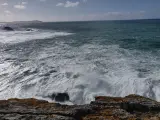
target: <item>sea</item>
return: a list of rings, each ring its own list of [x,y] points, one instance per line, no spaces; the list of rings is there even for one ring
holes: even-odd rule
[[[87,104],[94,100],[95,96],[111,96],[122,97],[131,94],[136,94],[151,98],[160,101],[160,20],[156,19],[152,20],[134,20],[112,21],[96,21],[74,22],[48,22],[24,24],[22,23],[0,23],[1,28],[4,26],[11,26],[15,31],[10,31],[0,30],[0,99],[17,98],[35,98],[47,100],[51,102],[55,101],[49,97],[54,93],[66,93],[69,95],[71,104]]]

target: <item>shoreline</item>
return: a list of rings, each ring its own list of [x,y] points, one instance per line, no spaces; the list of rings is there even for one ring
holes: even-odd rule
[[[14,98],[6,100],[0,100],[0,119],[11,120],[42,120],[125,120],[135,120],[139,119],[152,120],[159,120],[160,118],[160,103],[154,100],[137,95],[128,95],[130,96],[122,97],[115,97],[99,96],[95,97],[95,101],[93,101],[89,104],[81,105],[62,105],[58,103],[49,103],[48,101],[35,99],[34,98],[26,99],[20,99]]]

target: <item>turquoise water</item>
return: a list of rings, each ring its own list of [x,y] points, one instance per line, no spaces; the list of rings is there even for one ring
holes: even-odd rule
[[[0,31],[0,88],[0,93],[1,99],[4,99],[12,97],[26,98],[27,97],[34,97],[51,100],[48,96],[53,93],[66,92],[69,94],[72,103],[81,104],[88,103],[95,98],[93,97],[97,95],[120,96],[124,96],[130,94],[137,94],[149,97],[160,101],[160,24],[160,20],[135,20],[133,21],[108,21],[86,22],[72,22],[50,23],[45,23],[25,25],[12,25],[16,30],[12,32]],[[25,31],[26,28],[30,28],[34,31]]]

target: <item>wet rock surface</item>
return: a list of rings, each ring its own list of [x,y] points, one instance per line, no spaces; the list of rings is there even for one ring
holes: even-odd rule
[[[54,93],[50,96],[49,97],[53,100],[54,100],[58,102],[63,102],[71,100],[70,99],[68,93]]]
[[[2,30],[9,31],[13,31],[15,30],[11,27],[7,26],[5,27],[3,27]]]
[[[93,100],[89,105],[62,105],[58,103],[50,103],[46,101],[42,100],[32,99],[34,98],[28,99],[17,99],[1,100],[0,103],[0,120],[160,120],[160,103],[150,99],[136,95],[130,95],[123,98],[119,97],[108,97],[102,96],[96,97],[94,102]]]

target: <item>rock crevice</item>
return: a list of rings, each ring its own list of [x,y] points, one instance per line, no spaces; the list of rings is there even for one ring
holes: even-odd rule
[[[111,97],[101,96],[95,97],[95,101],[92,101],[90,104],[86,105],[62,105],[58,103],[50,103],[46,101],[42,100],[33,99],[17,99],[1,100],[0,103],[0,120],[138,120],[136,119],[143,120],[160,120],[160,103],[150,99],[141,96],[135,95],[130,95],[123,98],[119,97]]]

